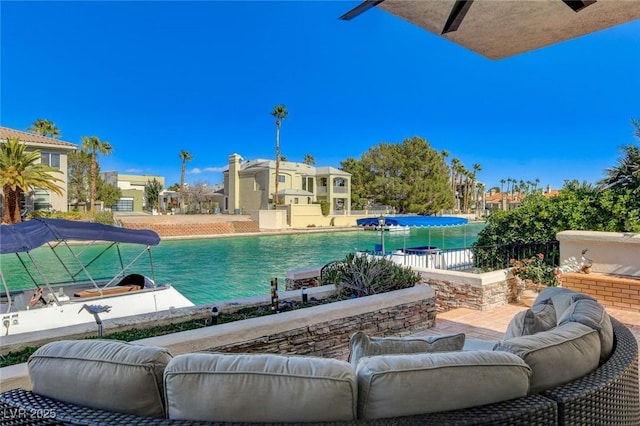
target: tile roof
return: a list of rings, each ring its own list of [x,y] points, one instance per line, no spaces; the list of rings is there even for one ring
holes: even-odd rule
[[[77,148],[77,144],[72,143],[32,133],[0,126],[0,140],[5,141],[11,138],[17,137],[20,141],[28,144],[49,145],[72,150]]]

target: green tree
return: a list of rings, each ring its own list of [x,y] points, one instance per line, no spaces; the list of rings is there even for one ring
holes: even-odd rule
[[[166,189],[169,191],[179,192],[180,190],[180,185],[179,183],[175,183],[173,184]]]
[[[96,136],[82,136],[82,149],[90,154],[91,158],[90,172],[90,176],[89,180],[90,184],[90,189],[89,211],[93,211],[93,207],[96,200],[96,191],[98,175],[98,161],[97,156],[98,154],[107,155],[111,154],[113,150],[112,145],[106,141],[102,141]]]
[[[149,180],[145,186],[145,193],[147,204],[150,208],[158,209],[158,204],[160,193],[163,188],[161,183],[157,179],[153,178],[152,180]]]
[[[41,154],[39,150],[27,152],[26,145],[17,138],[13,138],[4,143],[0,144],[0,183],[4,196],[4,207],[3,222],[12,224],[21,222],[20,201],[21,195],[35,188],[46,189],[60,195],[64,192],[59,184],[64,182],[52,174],[62,172],[40,162]]]
[[[275,118],[276,128],[276,155],[275,186],[274,201],[274,205],[277,205],[279,202],[278,194],[279,178],[279,171],[281,158],[280,151],[280,129],[282,121],[287,118],[288,112],[284,104],[276,105],[271,113],[271,115]]]
[[[118,200],[122,197],[122,190],[115,185],[109,183],[105,183],[103,179],[99,175],[97,182],[97,194],[96,198],[104,203],[105,206],[111,207],[115,206]]]
[[[315,159],[313,155],[309,153],[306,153],[304,157],[303,163],[309,165],[314,165],[316,164]]]
[[[449,187],[448,168],[441,153],[431,147],[425,139],[418,137],[406,138],[401,144],[382,143],[369,149],[361,158],[364,174],[367,181],[366,186],[367,190],[377,201],[396,208],[399,213],[406,213],[436,214],[443,209],[452,207],[453,203]]]
[[[68,198],[70,201],[74,200],[77,202],[88,202],[89,198],[89,192],[91,165],[91,155],[84,151],[80,150],[76,150],[68,155]]]
[[[192,161],[192,157],[190,153],[186,150],[182,150],[179,155],[179,157],[181,160],[181,170],[179,195],[181,214],[185,206],[184,205],[185,182],[186,166],[187,162]]]
[[[616,166],[606,169],[605,172],[606,176],[599,183],[602,187],[611,189],[619,193],[623,193],[628,191],[640,197],[640,145],[629,144],[621,148],[622,155]]]
[[[369,201],[369,195],[367,192],[366,183],[368,179],[362,162],[352,157],[348,157],[347,159],[341,162],[341,170],[342,170],[351,174],[351,209],[364,209],[368,207]]]
[[[36,135],[49,136],[54,138],[62,136],[54,122],[46,119],[38,119],[33,122],[31,127],[27,130],[29,131],[38,134]]]

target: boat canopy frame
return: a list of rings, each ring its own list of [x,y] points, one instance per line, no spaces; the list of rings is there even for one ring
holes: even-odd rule
[[[53,297],[53,302],[59,306],[60,302],[52,288],[50,282],[31,253],[33,249],[47,245],[69,276],[72,282],[76,281],[79,274],[83,272],[102,297],[103,290],[109,287],[126,276],[126,271],[139,260],[144,253],[148,253],[153,285],[155,286],[155,272],[151,250],[151,246],[159,245],[160,237],[154,231],[129,229],[97,223],[75,221],[62,219],[36,218],[17,224],[0,226],[0,254],[15,254],[37,289],[43,285],[48,289]],[[86,268],[110,250],[115,246],[120,264],[120,269],[104,286],[99,286]],[[120,243],[131,243],[145,246],[141,252],[136,255],[125,265],[120,248]],[[63,260],[56,251],[62,245],[67,248],[73,260],[77,262],[79,268],[77,272],[72,272],[68,261]],[[87,262],[80,257],[91,247],[103,242],[111,243]],[[0,277],[6,294],[9,308],[12,304],[11,295],[4,276],[0,269]],[[41,279],[41,283],[36,279],[22,257],[21,253],[28,257]],[[74,252],[69,241],[87,242],[79,252]]]

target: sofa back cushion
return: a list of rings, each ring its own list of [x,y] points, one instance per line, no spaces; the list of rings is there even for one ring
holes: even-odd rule
[[[571,322],[577,322],[590,327],[598,332],[600,339],[601,348],[600,359],[601,363],[608,359],[613,349],[614,340],[612,323],[608,314],[602,305],[594,300],[586,299],[579,299],[574,302],[563,314],[559,319],[558,324],[561,325]]]
[[[461,333],[454,335],[430,336],[421,338],[377,337],[371,337],[362,332],[357,332],[350,337],[350,346],[349,361],[355,369],[361,357],[380,355],[403,354],[457,351],[463,349],[465,342],[465,335]]]
[[[576,301],[579,300],[586,299],[596,301],[593,297],[567,288],[559,287],[547,287],[540,292],[532,307],[538,304],[544,303],[548,300],[551,300],[556,312],[556,319],[559,320],[567,309]]]
[[[165,386],[168,416],[171,419],[215,421],[258,422],[303,422],[342,421],[355,419],[357,403],[357,384],[355,372],[347,362],[333,359],[269,354],[236,354],[193,353],[176,356],[165,369]]]
[[[83,406],[131,414],[161,418],[165,417],[163,398],[163,370],[172,357],[166,349],[157,347],[137,345],[111,340],[79,340],[77,341],[59,341],[46,344],[37,350],[28,360],[28,370],[34,393],[55,399]]]
[[[519,357],[505,352],[479,351],[459,351],[422,354],[374,356],[360,359],[357,368],[358,385],[359,389],[358,416],[362,419],[370,419],[403,416],[459,409],[527,396],[531,370]]]
[[[583,376],[598,367],[600,354],[600,343],[597,331],[585,325],[575,322],[568,322],[553,329],[528,336],[515,337],[498,343],[493,350],[510,352],[522,358],[532,369],[531,386],[530,393],[537,393],[569,382]]]
[[[530,309],[517,313],[510,322],[504,335],[504,339],[508,339],[525,335],[529,335],[548,330],[555,327],[557,323],[556,312],[551,299],[546,299],[541,302],[533,305]]]

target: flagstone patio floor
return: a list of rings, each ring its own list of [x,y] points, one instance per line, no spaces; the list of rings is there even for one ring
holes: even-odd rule
[[[465,308],[458,308],[445,312],[438,312],[436,320],[436,325],[429,329],[412,334],[414,337],[425,336],[464,333],[469,338],[488,340],[497,340],[501,339],[511,318],[520,311],[528,308],[519,304],[509,304],[486,311],[481,311]],[[617,309],[606,308],[610,315],[626,325],[640,343],[640,312],[636,312]]]

